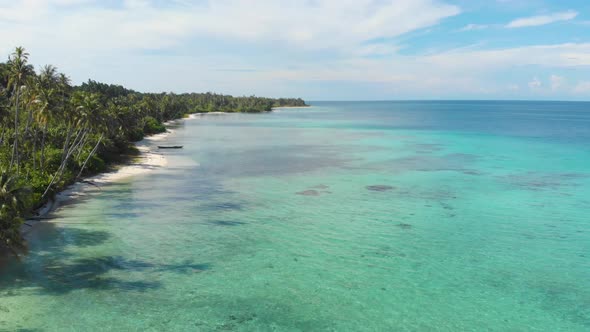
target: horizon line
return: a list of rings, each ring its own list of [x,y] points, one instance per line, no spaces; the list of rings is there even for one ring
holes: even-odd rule
[[[302,98],[307,102],[374,102],[558,102],[565,103],[563,102],[580,103],[590,103],[590,100],[571,100],[537,99],[375,99],[343,100],[309,100]]]

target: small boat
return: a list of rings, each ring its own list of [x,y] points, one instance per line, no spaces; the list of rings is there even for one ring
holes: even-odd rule
[[[181,149],[184,147],[182,146],[158,146],[159,149]]]

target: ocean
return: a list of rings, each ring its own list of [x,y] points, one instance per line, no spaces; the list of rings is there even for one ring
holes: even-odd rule
[[[56,210],[52,221],[40,223],[29,235],[29,254],[0,267],[0,330],[47,331],[468,331],[590,331],[590,103],[505,101],[409,101],[405,102],[312,102],[313,108],[279,109],[273,113],[208,115],[176,123],[164,144],[185,146],[182,150],[165,150],[168,166],[106,186]]]

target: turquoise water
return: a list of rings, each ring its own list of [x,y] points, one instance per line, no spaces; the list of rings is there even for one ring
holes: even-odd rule
[[[478,102],[374,102],[338,103],[318,102],[310,109],[282,109],[271,114],[207,116],[181,123],[165,143],[185,145],[185,150],[167,151],[170,166],[95,190],[83,200],[58,209],[53,222],[40,224],[30,235],[30,253],[20,261],[5,263],[0,274],[0,330],[69,331],[109,330],[128,331],[590,331],[590,103]]]

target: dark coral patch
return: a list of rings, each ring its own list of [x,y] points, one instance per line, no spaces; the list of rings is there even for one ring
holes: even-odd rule
[[[366,187],[368,190],[382,192],[393,190],[394,188],[393,186],[385,185],[371,185]]]
[[[245,223],[245,222],[229,220],[215,220],[217,221],[212,221],[209,223],[215,225],[220,226],[235,226],[244,225]]]
[[[295,193],[298,195],[309,196],[319,196],[320,194],[320,192],[316,190],[306,190],[304,191],[299,192]]]
[[[465,170],[461,172],[464,174],[469,175],[473,175],[477,176],[482,175],[482,173],[476,170]]]

